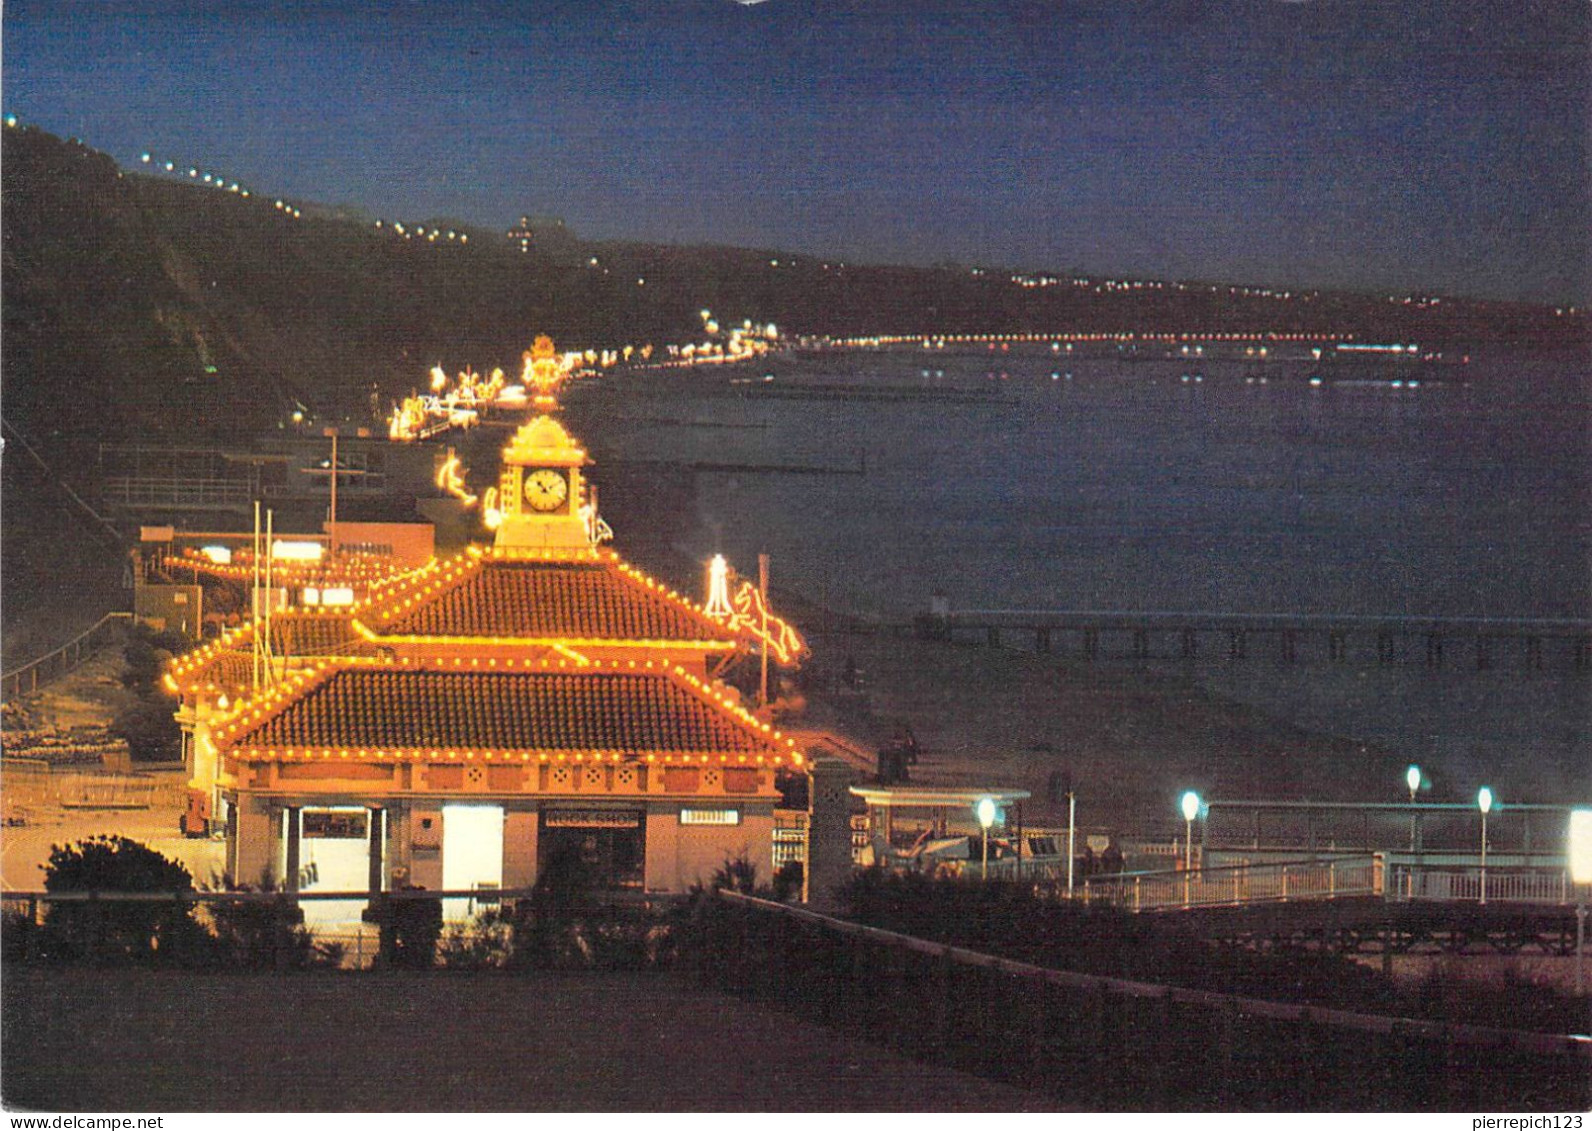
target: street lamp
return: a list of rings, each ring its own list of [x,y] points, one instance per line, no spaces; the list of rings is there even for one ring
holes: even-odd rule
[[[1573,809],[1570,814],[1567,855],[1571,882],[1577,886],[1577,935],[1575,991],[1578,996],[1584,995],[1586,988],[1584,961],[1587,910],[1587,889],[1592,883],[1592,809]]]
[[[1186,837],[1184,863],[1185,879],[1185,908],[1190,904],[1190,890],[1192,863],[1192,824],[1201,807],[1201,799],[1195,791],[1190,790],[1183,794],[1180,801],[1181,811],[1186,823]]]
[[[989,830],[996,818],[996,806],[994,800],[989,797],[983,797],[976,805],[976,815],[983,831],[981,880],[987,880],[988,850],[988,843]]]
[[[1487,846],[1487,816],[1494,803],[1494,796],[1490,787],[1482,786],[1477,795],[1477,802],[1481,815],[1480,874],[1480,894],[1479,903],[1485,905],[1487,898],[1487,872],[1486,868]]]
[[[1419,765],[1412,764],[1406,769],[1405,781],[1409,791],[1412,808],[1410,827],[1410,849],[1412,853],[1416,851],[1417,817],[1414,809],[1418,790],[1421,783],[1422,774]]]

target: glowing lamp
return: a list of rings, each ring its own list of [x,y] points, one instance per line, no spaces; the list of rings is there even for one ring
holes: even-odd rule
[[[1201,800],[1198,794],[1192,790],[1184,793],[1180,800],[1180,808],[1186,822],[1191,822],[1198,816],[1201,806]]]
[[[995,801],[991,798],[985,797],[980,799],[976,806],[975,811],[978,820],[982,828],[987,831],[995,822],[997,813]]]
[[[1477,804],[1480,811],[1484,815],[1488,814],[1493,806],[1495,798],[1493,792],[1489,787],[1483,786],[1479,791],[1477,795]]]
[[[1570,811],[1568,834],[1568,865],[1572,882],[1581,885],[1592,884],[1592,809],[1583,808]]]
[[[1421,783],[1422,775],[1419,766],[1413,764],[1408,767],[1405,777],[1406,784],[1413,802]]]

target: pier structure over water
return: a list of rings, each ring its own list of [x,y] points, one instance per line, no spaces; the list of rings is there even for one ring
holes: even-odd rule
[[[1109,659],[1192,661],[1215,656],[1232,661],[1258,660],[1287,664],[1304,663],[1451,666],[1533,672],[1571,667],[1581,671],[1592,669],[1592,620],[1544,618],[1391,616],[1319,613],[1230,613],[1151,611],[985,609],[952,610],[941,600],[915,623],[920,636],[935,639],[986,643],[990,646],[1030,644],[1039,653],[1071,654],[1090,661]]]

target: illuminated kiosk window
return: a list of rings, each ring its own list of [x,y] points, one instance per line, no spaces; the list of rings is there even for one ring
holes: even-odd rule
[[[442,857],[442,885],[445,890],[471,890],[494,891],[502,886],[504,812],[500,805],[445,804],[443,808]],[[450,921],[468,920],[483,908],[478,900],[460,898],[443,900],[443,918]]]
[[[685,825],[730,826],[740,825],[741,815],[738,809],[683,809],[680,813],[680,824]]]
[[[321,808],[306,808],[300,811],[300,848],[299,889],[304,892],[363,891],[369,882],[369,811],[362,807],[334,806]],[[301,905],[306,925],[326,930],[350,928],[360,924],[365,900],[306,900]]]

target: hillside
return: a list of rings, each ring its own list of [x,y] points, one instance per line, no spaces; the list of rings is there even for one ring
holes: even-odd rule
[[[1169,283],[1128,287],[1062,278],[1047,286],[1008,271],[844,265],[767,250],[583,242],[561,231],[524,254],[500,232],[459,228],[469,241],[403,238],[392,229],[300,201],[298,219],[269,198],[228,193],[185,180],[127,171],[86,146],[22,126],[3,133],[4,398],[6,423],[34,440],[249,433],[278,424],[298,401],[321,415],[359,414],[414,386],[433,363],[512,366],[534,331],[583,348],[691,340],[704,307],[730,320],[774,321],[790,333],[836,335],[986,331],[1312,331],[1411,340],[1560,340],[1585,331],[1584,319],[1522,305],[1310,292],[1285,298],[1266,290]]]

